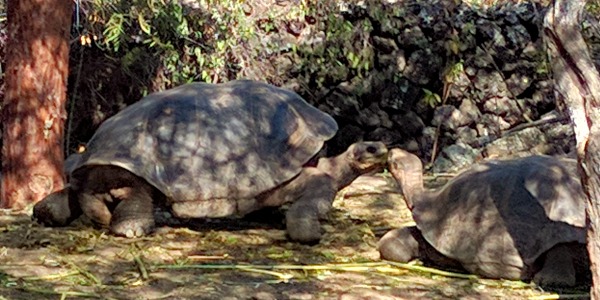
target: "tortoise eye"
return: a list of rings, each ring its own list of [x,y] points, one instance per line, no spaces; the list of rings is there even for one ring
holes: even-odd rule
[[[377,148],[373,146],[368,146],[366,150],[369,153],[373,154],[377,152]]]

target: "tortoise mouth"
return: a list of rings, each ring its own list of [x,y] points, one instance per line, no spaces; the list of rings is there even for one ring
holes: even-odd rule
[[[382,164],[386,164],[388,159],[388,153],[387,149],[385,149],[379,152],[374,155],[374,160],[377,161]]]

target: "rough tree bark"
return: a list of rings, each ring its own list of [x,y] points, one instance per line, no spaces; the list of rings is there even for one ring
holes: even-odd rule
[[[7,0],[8,36],[5,73],[6,91],[2,113],[3,134],[2,157],[2,181],[0,199],[0,208],[22,208],[30,203],[36,202],[49,193],[62,187],[64,183],[62,171],[63,157],[63,127],[65,116],[65,106],[68,66],[69,40],[73,0]]]
[[[585,42],[581,33],[581,24],[585,0],[555,0],[552,6],[545,16],[544,25],[544,32],[553,68],[555,96],[564,102],[574,125],[577,147],[577,152],[584,189],[588,197],[587,212],[588,238],[588,249],[590,256],[593,280],[593,286],[591,290],[591,299],[600,300],[600,76],[594,65]]]

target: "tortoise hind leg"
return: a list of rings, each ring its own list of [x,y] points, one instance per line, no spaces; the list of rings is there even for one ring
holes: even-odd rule
[[[586,275],[577,273],[582,271],[579,269],[583,269],[585,274],[586,267],[578,267],[578,265],[586,264],[578,261],[579,260],[587,259],[587,251],[584,244],[576,243],[570,243],[568,244],[559,244],[548,251],[543,258],[543,265],[540,270],[535,273],[533,280],[537,285],[548,287],[572,287],[576,285],[578,276],[581,277]]]
[[[404,263],[419,258],[426,264],[432,265],[454,271],[461,272],[466,271],[460,262],[446,256],[433,247],[423,236],[420,230],[415,226],[408,226],[392,230],[384,235],[380,240],[377,247],[380,253],[382,259]]]
[[[385,234],[379,241],[377,247],[381,258],[387,260],[406,263],[419,257],[419,243],[415,235],[420,235],[416,226],[411,226],[409,227],[404,227],[392,230]]]

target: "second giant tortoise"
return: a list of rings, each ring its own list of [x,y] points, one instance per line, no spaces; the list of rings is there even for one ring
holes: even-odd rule
[[[152,208],[163,198],[175,216],[181,218],[194,218],[240,216],[264,207],[274,207],[293,201],[286,213],[287,230],[291,239],[302,242],[316,242],[321,236],[320,221],[330,209],[336,192],[364,173],[383,168],[387,160],[387,149],[381,142],[359,142],[352,145],[343,154],[328,158],[315,158],[327,140],[334,136],[338,128],[332,117],[310,105],[296,93],[267,84],[248,80],[242,80],[219,84],[193,83],[149,95],[105,121],[96,131],[70,174],[70,187],[50,195],[34,206],[34,217],[42,223],[51,226],[65,226],[83,213],[98,225],[109,227],[114,234],[130,237],[141,236],[151,232],[155,225]]]
[[[420,258],[444,266],[454,268],[461,267],[472,273],[491,278],[501,278],[517,280],[532,280],[540,285],[553,286],[568,286],[589,283],[589,264],[586,248],[586,230],[585,197],[577,173],[577,164],[576,160],[539,155],[509,160],[488,161],[475,165],[451,180],[443,188],[433,191],[424,190],[421,161],[417,156],[399,149],[391,149],[389,160],[389,169],[400,185],[407,204],[417,226],[396,229],[387,233],[380,241],[378,247],[382,258],[395,261],[406,262],[414,258]]]

